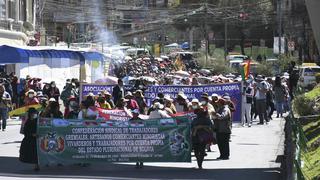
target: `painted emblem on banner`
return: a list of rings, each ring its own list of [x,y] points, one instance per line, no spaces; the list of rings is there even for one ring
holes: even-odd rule
[[[180,133],[176,130],[172,132],[171,132],[169,136],[170,146],[170,150],[172,155],[174,156],[178,156],[185,151],[187,151],[189,148],[189,146],[186,140],[185,139],[184,135]]]
[[[52,153],[59,152],[63,152],[65,147],[65,141],[63,137],[59,136],[57,136],[55,132],[48,132],[48,134],[40,139],[40,146],[42,151],[47,152],[54,152]]]

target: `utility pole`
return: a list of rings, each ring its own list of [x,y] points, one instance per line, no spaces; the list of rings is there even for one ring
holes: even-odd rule
[[[278,44],[279,46],[279,61],[281,57],[281,48],[285,48],[280,46],[282,45],[282,41],[281,43],[282,36],[282,0],[278,0],[278,14],[279,18],[278,23],[279,23],[278,26],[278,34],[279,38],[278,36],[279,40],[278,38],[279,44]]]
[[[224,26],[225,33],[224,38],[225,42],[224,42],[225,56],[225,61],[228,54],[228,47],[227,49],[228,43],[227,45],[228,41],[227,40],[228,36],[227,38],[228,32],[228,27],[227,20],[226,18],[224,22],[225,28]]]
[[[205,52],[206,54],[206,59],[205,63],[207,66],[208,60],[208,52],[209,46],[208,31],[208,26],[207,22],[208,18],[208,0],[205,0],[205,28],[204,26],[205,30],[205,34],[206,48]]]

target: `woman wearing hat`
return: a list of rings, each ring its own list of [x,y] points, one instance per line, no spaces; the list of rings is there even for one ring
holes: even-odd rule
[[[22,162],[27,163],[35,164],[34,169],[36,171],[40,170],[39,169],[37,154],[37,143],[36,145],[37,136],[36,131],[37,133],[37,127],[38,113],[35,108],[30,108],[28,111],[28,119],[24,127],[24,137],[21,143],[20,150],[19,160]]]
[[[144,114],[146,113],[146,109],[147,105],[145,99],[143,95],[143,91],[141,90],[137,90],[135,93],[135,101],[138,103],[139,109],[140,114]]]
[[[49,98],[54,98],[57,102],[59,101],[60,93],[59,89],[56,87],[56,85],[55,81],[52,81],[50,84],[49,93],[50,91],[49,96]]]
[[[137,102],[134,98],[133,94],[131,92],[127,92],[127,95],[126,93],[125,98],[128,100],[127,104],[127,108],[131,110],[138,109],[139,109],[139,106]]]
[[[102,93],[104,97],[106,102],[109,104],[111,109],[114,109],[115,107],[114,101],[112,99],[112,95],[107,91],[105,91]]]
[[[180,112],[186,112],[188,111],[188,107],[187,96],[182,92],[180,92],[177,97],[175,105],[177,113]]]
[[[45,109],[41,114],[41,117],[50,118],[57,118],[62,119],[63,117],[63,115],[61,111],[60,112],[60,107],[58,102],[56,102],[54,98],[50,98],[49,101],[49,103]]]
[[[39,101],[37,97],[36,96],[36,92],[32,89],[30,89],[30,90],[26,92],[26,95],[24,100],[24,104],[25,106],[39,104]]]

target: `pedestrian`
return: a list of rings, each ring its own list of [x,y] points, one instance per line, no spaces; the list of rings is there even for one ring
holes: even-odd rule
[[[53,81],[50,83],[49,94],[49,99],[52,98],[53,98],[57,101],[55,102],[59,102],[60,92],[58,88],[57,89],[55,81]]]
[[[18,79],[16,75],[13,75],[12,78],[11,82],[12,90],[12,97],[13,109],[17,108],[19,106],[18,101]]]
[[[170,118],[170,117],[167,113],[167,112],[162,109],[164,109],[164,105],[160,104],[162,103],[156,102],[153,107],[154,109],[155,110],[151,111],[149,118],[152,119],[168,118]]]
[[[2,85],[0,85],[0,117],[2,121],[2,123],[0,127],[1,130],[1,127],[3,132],[4,130],[5,132],[7,123],[9,107],[11,102],[11,98],[9,93],[5,91],[5,87]]]
[[[99,113],[97,109],[96,110],[95,101],[92,93],[89,93],[89,94],[84,102],[81,103],[81,110],[78,115],[78,119],[91,120],[95,120],[99,117]]]
[[[114,87],[113,86],[112,96],[114,99],[114,103],[117,104],[118,104],[118,101],[122,98],[124,98],[124,92],[125,94],[124,90],[123,83],[122,79],[119,78],[118,80],[118,84]]]
[[[176,109],[173,103],[173,99],[168,95],[165,95],[164,100],[165,111],[170,115],[178,113],[176,111]]]
[[[48,83],[44,83],[43,90],[42,88],[43,95],[47,96],[49,99],[50,93],[50,84]]]
[[[212,106],[213,106],[215,110],[217,110],[219,106],[218,104],[219,96],[219,95],[215,93],[211,95],[211,102],[210,102]]]
[[[139,113],[139,109],[136,109],[131,111],[132,115],[132,118],[128,121],[131,123],[139,123],[144,121],[139,117],[140,111]],[[143,166],[144,166],[142,161],[138,161],[137,163],[136,161],[136,168],[139,169],[143,168]]]
[[[193,120],[191,124],[192,134],[192,143],[194,151],[195,156],[197,160],[197,164],[200,170],[201,169],[203,168],[202,165],[204,158],[206,154],[205,151],[207,143],[208,144],[212,142],[208,141],[209,139],[210,141],[210,136],[214,136],[211,128],[212,126],[211,120],[210,120],[204,107],[200,106],[199,102],[198,105],[196,100],[192,100],[192,106],[197,117]]]
[[[294,98],[294,92],[297,86],[297,84],[299,79],[298,68],[297,70],[295,61],[291,61],[288,72],[289,74],[289,83],[288,83],[290,99],[293,100]]]
[[[112,99],[112,95],[107,91],[103,91],[102,95],[105,97],[106,102],[110,105],[111,109],[115,109],[115,104],[113,100]]]
[[[30,108],[28,111],[28,117],[27,121],[24,126],[24,137],[21,143],[19,157],[19,159],[21,162],[34,164],[34,168],[35,172],[40,170],[38,163],[37,150],[37,142],[36,144],[37,136],[37,127],[38,113],[35,108]]]
[[[257,83],[254,85],[256,102],[256,110],[259,117],[259,125],[263,125],[264,123],[265,120],[267,125],[269,121],[269,120],[267,116],[266,101],[266,94],[268,90],[268,88],[267,84],[261,75],[258,75],[256,79]]]
[[[36,95],[36,92],[32,89],[30,89],[30,90],[26,92],[26,95],[24,100],[24,104],[25,106],[39,104],[39,101]]]
[[[182,112],[187,112],[188,110],[188,104],[187,97],[183,92],[179,92],[176,99],[175,105],[177,113]]]
[[[69,99],[71,96],[75,97],[76,95],[75,90],[73,86],[70,81],[67,81],[65,86],[62,92],[61,93],[60,99],[62,100],[65,107],[68,107],[68,103]]]
[[[219,100],[220,107],[216,113],[216,117],[214,121],[214,128],[216,131],[217,144],[219,149],[220,155],[217,159],[224,160],[228,160],[230,155],[230,149],[229,144],[231,132],[231,113],[227,100],[226,100],[222,98],[220,99]]]
[[[283,117],[283,110],[286,94],[286,90],[284,86],[283,86],[281,82],[281,79],[278,75],[275,80],[274,87],[273,85],[273,90],[275,98],[273,99],[275,99],[277,115],[277,118],[282,117]]]
[[[140,114],[145,114],[146,112],[147,104],[145,99],[143,95],[143,91],[141,90],[137,90],[135,93],[135,97],[134,99],[137,103],[139,107]]]
[[[126,99],[128,100],[127,104],[127,108],[130,110],[139,109],[139,106],[137,102],[134,98],[133,94],[129,91],[125,96],[125,100]]]
[[[266,95],[267,109],[268,115],[268,119],[271,120],[272,120],[272,116],[275,109],[274,100],[273,87],[273,83],[271,78],[267,78],[268,88]]]
[[[243,101],[243,114],[241,120],[242,118],[242,126],[245,126],[246,123],[248,127],[251,127],[252,123],[251,113],[251,109],[253,101],[253,97],[254,91],[250,80],[248,80],[244,82],[244,88],[242,93]]]
[[[68,103],[68,110],[69,110],[67,114],[65,116],[66,119],[76,119],[78,118],[79,110],[79,105],[77,101],[76,97],[72,96],[69,99],[67,105]]]
[[[53,98],[51,98],[50,97],[49,102],[48,106],[45,109],[41,114],[40,116],[46,118],[53,118],[62,119],[63,117],[63,115],[61,111],[60,112],[60,107],[58,102]]]
[[[212,104],[210,103],[211,101],[210,96],[209,98],[208,93],[203,93],[201,96],[201,104],[203,107],[208,113],[209,117],[212,121],[213,117],[214,113],[215,115],[215,110]]]
[[[97,107],[104,109],[112,109],[110,104],[106,101],[105,96],[101,93],[99,93],[97,99],[97,104],[96,102]]]

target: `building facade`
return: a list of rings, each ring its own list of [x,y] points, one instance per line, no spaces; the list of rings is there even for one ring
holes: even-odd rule
[[[33,39],[36,21],[35,14],[36,0],[0,0],[0,45],[17,45],[21,46],[30,44],[30,39]]]

